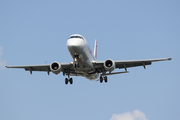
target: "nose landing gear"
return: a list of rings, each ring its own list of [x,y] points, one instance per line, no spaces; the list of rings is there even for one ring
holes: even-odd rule
[[[74,66],[75,68],[79,68],[79,62],[78,64],[79,55],[74,55]]]
[[[75,68],[79,68],[79,66],[78,62],[75,62]]]

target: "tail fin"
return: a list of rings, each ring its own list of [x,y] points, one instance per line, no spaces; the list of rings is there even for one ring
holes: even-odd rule
[[[94,56],[97,60],[97,40],[95,40],[94,51]]]

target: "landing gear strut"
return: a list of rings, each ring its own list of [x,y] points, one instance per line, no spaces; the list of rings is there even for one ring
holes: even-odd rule
[[[106,84],[107,82],[107,76],[103,77],[101,75],[100,79],[100,83],[104,82],[102,81],[104,80]]]
[[[74,79],[70,78],[71,79],[65,78],[65,83],[67,86],[68,82],[71,84],[73,84],[73,80]]]
[[[79,55],[74,55],[74,66],[75,68],[79,68],[79,62],[78,64]]]
[[[76,61],[75,66],[75,68],[79,68],[79,65]]]

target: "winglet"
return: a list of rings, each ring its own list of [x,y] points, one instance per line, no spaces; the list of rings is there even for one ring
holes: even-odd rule
[[[7,68],[5,59],[4,61],[4,67],[6,67]]]
[[[168,58],[168,60],[172,60],[172,58]]]
[[[97,60],[97,40],[95,40],[94,51],[94,56]]]
[[[172,60],[174,53],[174,51],[171,58],[168,58],[168,60]]]

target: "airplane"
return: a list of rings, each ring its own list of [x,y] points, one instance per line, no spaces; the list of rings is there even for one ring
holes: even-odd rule
[[[108,75],[113,75],[117,74],[128,73],[127,68],[132,67],[143,66],[145,70],[146,69],[146,65],[151,65],[152,63],[153,62],[171,60],[172,58],[153,59],[137,60],[121,60],[115,61],[111,59],[103,60],[105,61],[100,61],[96,60],[97,58],[97,40],[95,40],[94,50],[93,54],[86,40],[82,35],[78,34],[73,34],[68,38],[67,43],[66,45],[69,52],[73,59],[73,61],[72,62],[64,63],[60,63],[56,61],[51,63],[52,64],[36,65],[28,65],[10,66],[6,66],[4,67],[11,68],[23,68],[27,71],[30,71],[30,74],[32,74],[32,71],[40,71],[47,72],[48,76],[50,72],[51,72],[57,75],[61,72],[63,73],[63,76],[67,76],[67,78],[65,78],[65,84],[69,84],[67,83],[73,84],[73,79],[69,77],[71,76],[81,76],[86,78],[90,80],[98,81],[107,83],[108,79],[107,78]],[[116,68],[123,69],[125,70],[121,72],[113,72]]]

